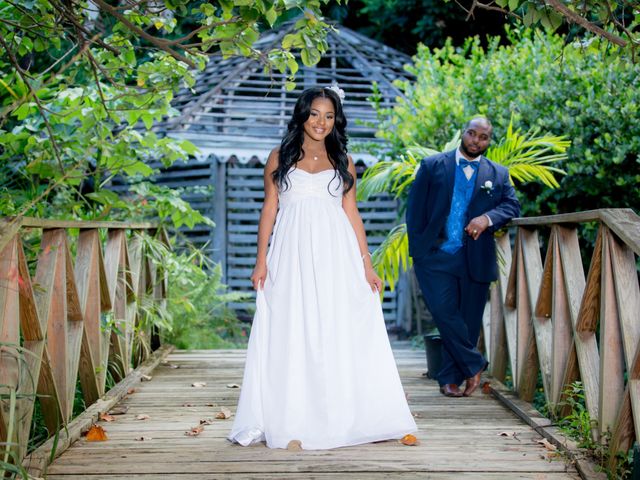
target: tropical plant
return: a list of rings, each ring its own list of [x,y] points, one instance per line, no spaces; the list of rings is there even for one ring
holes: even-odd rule
[[[539,181],[551,188],[556,188],[559,184],[553,175],[566,173],[552,164],[566,158],[566,151],[571,143],[563,136],[539,135],[539,130],[535,129],[523,134],[513,128],[513,117],[506,130],[505,136],[487,151],[487,157],[509,169],[510,179],[519,182]],[[367,200],[370,196],[381,193],[389,193],[401,202],[400,213],[404,212],[409,189],[414,180],[422,158],[440,152],[434,149],[415,145],[408,148],[405,155],[396,160],[381,161],[365,171],[358,192],[359,200]],[[404,222],[391,230],[381,245],[372,255],[372,262],[382,280],[393,290],[401,272],[408,270],[411,264],[408,251],[408,238]],[[453,139],[448,142],[441,151],[448,151],[458,146],[461,132],[457,132]]]

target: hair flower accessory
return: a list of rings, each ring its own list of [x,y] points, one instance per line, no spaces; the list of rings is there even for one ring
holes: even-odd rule
[[[491,195],[493,190],[493,183],[489,180],[487,180],[481,188],[483,190],[489,195]]]
[[[344,90],[339,87],[337,83],[333,83],[330,87],[326,87],[326,88],[335,92],[338,96],[340,100],[341,104],[343,103],[345,98],[345,94]]]

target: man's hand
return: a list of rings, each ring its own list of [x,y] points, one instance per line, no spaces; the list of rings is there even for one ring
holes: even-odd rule
[[[482,233],[489,227],[489,220],[486,215],[482,215],[472,219],[469,223],[465,228],[465,232],[474,240],[477,240]]]

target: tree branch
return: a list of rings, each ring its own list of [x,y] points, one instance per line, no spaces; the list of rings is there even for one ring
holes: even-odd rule
[[[569,21],[577,24],[589,31],[597,35],[605,38],[616,45],[623,47],[627,46],[628,42],[621,37],[605,30],[589,21],[585,18],[570,9],[558,0],[545,0],[545,3],[559,13]]]
[[[192,68],[196,68],[195,63],[183,55],[177,52],[170,47],[167,41],[149,34],[142,29],[131,22],[122,14],[103,0],[92,0],[100,9],[114,17],[132,31],[151,43],[161,50],[165,51],[178,60],[184,62]]]

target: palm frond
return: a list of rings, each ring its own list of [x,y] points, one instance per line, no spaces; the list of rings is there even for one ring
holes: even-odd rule
[[[402,271],[407,271],[411,264],[408,247],[408,237],[406,227],[404,223],[393,228],[379,247],[374,252],[372,256],[372,263],[383,283],[388,284],[391,291],[393,291]]]
[[[393,195],[397,198],[403,195],[406,190],[412,183],[419,166],[419,162],[414,155],[408,152],[406,156],[401,156],[399,160],[383,161],[377,163],[366,170],[358,187],[358,200],[365,201],[374,195],[382,193],[389,193]]]

